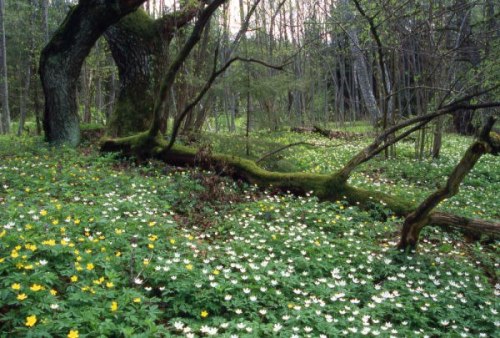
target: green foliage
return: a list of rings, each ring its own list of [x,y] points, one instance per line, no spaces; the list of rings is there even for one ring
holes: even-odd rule
[[[479,335],[494,336],[499,322],[492,320],[500,309],[493,286],[486,277],[494,278],[498,245],[466,244],[458,236],[430,228],[424,232],[419,255],[406,255],[392,249],[397,242],[400,219],[390,217],[384,222],[375,214],[350,206],[343,200],[332,203],[319,203],[316,198],[260,193],[253,188],[237,185],[227,180],[213,181],[213,175],[169,168],[154,162],[139,166],[88,151],[49,148],[39,140],[26,138],[16,142],[3,136],[0,140],[0,226],[0,333],[9,336],[67,336],[72,329],[82,336],[169,336],[212,335],[221,337],[240,336],[312,337],[368,334],[386,336],[434,335],[438,336]],[[458,142],[445,145],[451,161],[458,155],[450,152],[451,146],[460,147]],[[285,133],[280,141],[288,142],[299,135]],[[442,162],[435,171],[444,170],[449,162]],[[348,148],[335,148],[335,153],[350,152]],[[317,148],[318,155],[331,150]],[[417,179],[408,173],[408,180]],[[305,159],[298,165],[307,166]]]

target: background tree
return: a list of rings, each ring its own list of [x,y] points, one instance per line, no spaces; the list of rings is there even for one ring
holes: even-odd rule
[[[9,103],[8,80],[7,61],[7,57],[5,31],[5,15],[4,10],[5,8],[3,0],[0,0],[0,89],[2,97],[2,113],[0,117],[0,133],[8,133],[10,129],[10,110]]]

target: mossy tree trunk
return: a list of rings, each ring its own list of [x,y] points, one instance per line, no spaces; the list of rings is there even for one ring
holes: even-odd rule
[[[198,12],[197,8],[190,7],[176,13],[167,15],[157,20],[152,19],[144,10],[138,10],[125,17],[106,31],[104,35],[110,47],[114,59],[119,71],[120,88],[116,105],[108,123],[107,130],[108,135],[115,137],[127,136],[139,132],[147,130],[152,122],[155,98],[159,88],[160,76],[166,68],[168,61],[168,47],[177,29],[187,24]]]
[[[66,143],[74,146],[78,144],[80,140],[79,118],[77,113],[76,92],[77,81],[84,61],[94,44],[107,28],[117,22],[123,17],[137,9],[145,0],[89,0],[85,1],[81,0],[76,6],[71,9],[66,18],[42,52],[40,60],[40,74],[45,96],[44,129],[47,141],[56,144]]]

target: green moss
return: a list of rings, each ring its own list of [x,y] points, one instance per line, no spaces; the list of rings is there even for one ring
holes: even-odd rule
[[[155,21],[142,9],[139,9],[126,16],[118,22],[119,27],[125,30],[131,34],[137,35],[139,37],[147,40],[156,38],[158,35],[158,27]]]
[[[133,90],[128,90],[127,93],[122,93],[117,101],[116,106],[110,118],[107,128],[107,134],[111,136],[128,136],[148,129],[151,123],[153,116],[153,99],[143,87],[141,90],[137,90],[135,94],[129,93]]]
[[[412,204],[382,193],[365,190],[349,186],[338,174],[328,175],[305,173],[285,173],[268,171],[260,167],[253,161],[234,156],[218,153],[208,155],[206,161],[199,157],[196,149],[178,144],[174,145],[169,151],[165,153],[166,141],[160,136],[151,139],[147,131],[136,135],[111,141],[116,145],[130,151],[139,157],[148,156],[160,158],[168,163],[180,162],[198,165],[207,168],[217,168],[231,176],[242,179],[251,184],[256,184],[261,187],[287,191],[300,195],[304,195],[311,192],[321,200],[337,201],[346,198],[352,204],[357,204],[365,208],[369,208],[376,204],[381,204],[397,215],[404,216],[415,208]]]

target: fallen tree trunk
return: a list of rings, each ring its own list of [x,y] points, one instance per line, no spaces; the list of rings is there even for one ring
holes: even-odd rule
[[[341,171],[337,173],[326,175],[306,173],[286,173],[272,172],[261,168],[253,161],[230,155],[204,153],[182,145],[175,145],[167,151],[167,142],[160,137],[152,138],[147,132],[130,137],[116,140],[107,140],[103,142],[101,150],[106,152],[110,151],[135,156],[141,159],[155,158],[176,166],[191,166],[213,171],[221,175],[226,176],[275,191],[300,195],[312,194],[323,201],[335,201],[346,199],[350,204],[359,206],[366,209],[380,204],[398,216],[405,217],[411,214],[415,207],[412,203],[383,193],[362,189],[349,185],[344,178]],[[440,226],[450,226],[480,234],[484,233],[496,236],[500,234],[500,224],[481,220],[471,219],[443,212],[436,212],[429,215],[424,226],[430,223]]]

